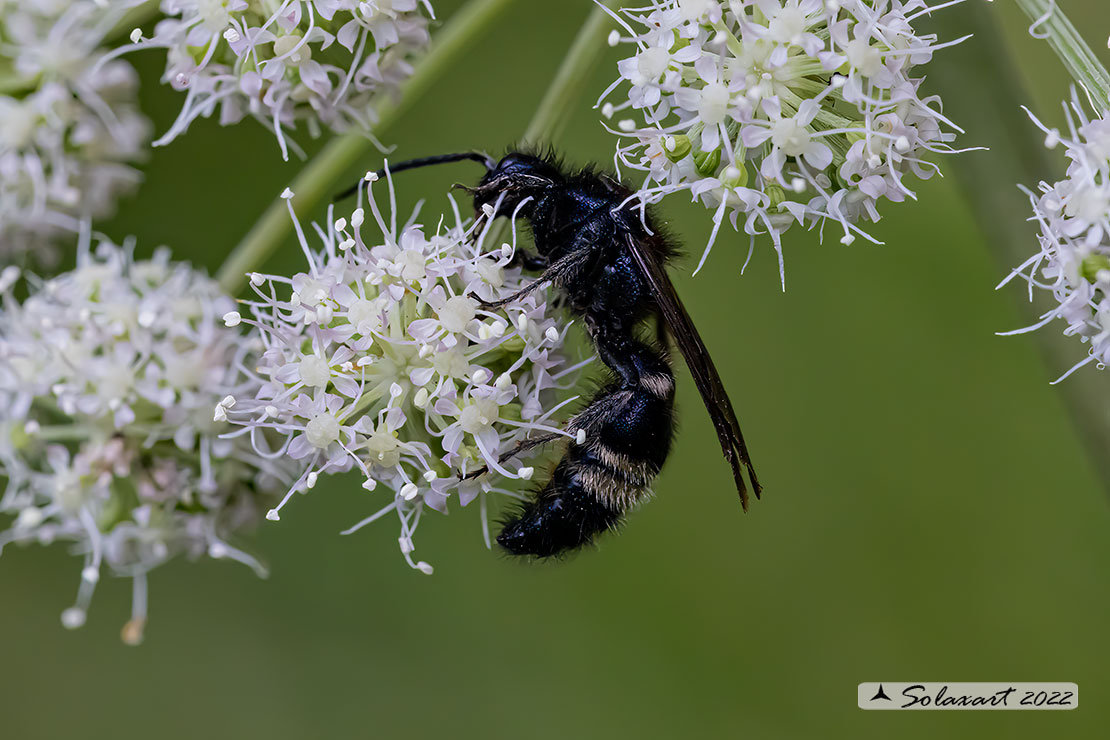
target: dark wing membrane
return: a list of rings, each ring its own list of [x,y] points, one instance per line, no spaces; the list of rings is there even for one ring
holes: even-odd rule
[[[735,482],[744,510],[748,508],[748,494],[740,463],[745,466],[757,499],[762,491],[752,464],[733,408],[718,372],[694,324],[679,297],[663,265],[652,250],[645,249],[632,235],[626,235],[626,243],[649,286],[660,309],[664,319],[689,368],[716,430],[724,456],[731,466]]]

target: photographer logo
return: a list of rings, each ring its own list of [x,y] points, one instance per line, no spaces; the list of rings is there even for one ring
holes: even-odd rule
[[[1078,685],[1073,683],[1042,682],[1038,683],[964,682],[866,682],[858,685],[857,696],[859,709],[873,710],[1070,710],[1078,707]]]

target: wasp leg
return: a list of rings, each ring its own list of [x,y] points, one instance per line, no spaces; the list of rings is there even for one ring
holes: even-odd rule
[[[468,297],[476,301],[481,308],[489,310],[494,309],[498,309],[523,298],[551,281],[541,275],[541,277],[516,292],[505,298],[497,301],[489,302],[481,298],[476,292],[472,291],[468,293]]]
[[[556,433],[548,433],[534,438],[520,441],[513,448],[499,456],[498,463],[501,464],[507,461],[525,451],[552,441],[564,436]],[[461,477],[461,480],[470,480],[481,476],[489,472],[488,466],[482,466],[482,467]]]
[[[535,280],[514,293],[502,299],[492,302],[485,301],[472,291],[467,295],[485,309],[497,309],[521,299],[549,283],[561,283],[565,280],[579,271],[594,252],[590,247],[572,251],[563,257],[548,265],[542,274]]]
[[[534,271],[544,271],[550,266],[550,262],[547,257],[539,254],[529,254],[525,252],[520,252],[520,257],[519,261],[521,265],[525,270]]]

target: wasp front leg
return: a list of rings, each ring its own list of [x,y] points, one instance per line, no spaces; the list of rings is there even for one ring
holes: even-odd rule
[[[579,273],[594,253],[592,249],[585,248],[572,251],[554,262],[546,265],[542,274],[535,280],[514,293],[502,299],[492,302],[485,301],[473,291],[468,294],[472,299],[478,302],[481,307],[488,310],[499,309],[509,304],[516,302],[549,283],[561,285],[569,278]]]
[[[514,256],[513,263],[518,263],[523,269],[534,272],[540,272],[546,270],[550,265],[550,261],[546,256],[538,254],[530,254],[522,250],[517,253],[518,256]]]

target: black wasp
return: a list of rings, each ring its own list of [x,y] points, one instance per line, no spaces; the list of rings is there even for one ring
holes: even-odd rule
[[[584,442],[573,441],[545,484],[505,524],[496,541],[512,554],[546,557],[580,548],[621,523],[626,512],[646,497],[670,450],[675,427],[674,406],[675,379],[665,345],[671,336],[686,360],[714,424],[724,456],[730,465],[743,508],[748,509],[748,491],[740,465],[745,466],[757,499],[761,491],[729,397],[702,340],[664,269],[675,252],[650,215],[643,221],[632,191],[609,175],[587,168],[572,173],[549,156],[513,151],[497,161],[477,151],[411,160],[389,167],[391,172],[462,160],[476,160],[488,169],[476,188],[466,188],[473,195],[476,217],[492,218],[517,212],[530,225],[537,254],[524,262],[530,268],[543,269],[537,280],[494,304],[478,300],[487,309],[500,308],[549,283],[561,289],[573,313],[582,317],[599,356],[612,372],[610,379],[566,427]],[[549,435],[528,440],[507,456],[563,437]],[[644,337],[641,328],[654,321],[655,337]]]

